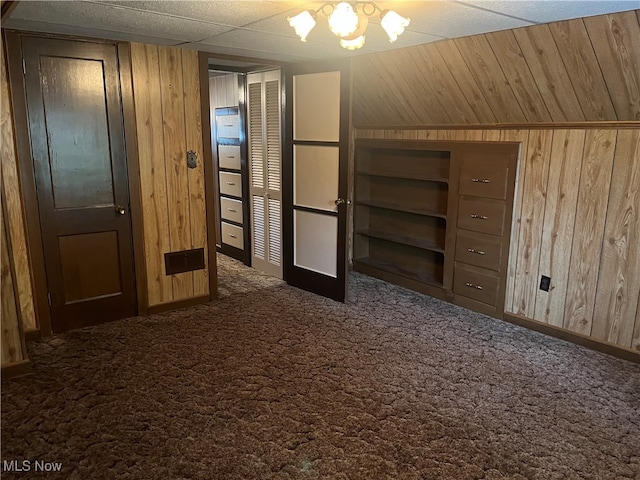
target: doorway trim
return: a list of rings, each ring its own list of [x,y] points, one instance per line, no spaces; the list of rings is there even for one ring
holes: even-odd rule
[[[142,203],[140,193],[139,165],[137,147],[137,133],[135,127],[135,113],[133,101],[130,49],[129,43],[67,36],[9,30],[3,30],[9,82],[15,127],[17,157],[26,234],[27,247],[30,263],[35,315],[40,336],[52,336],[52,320],[48,297],[48,290],[43,247],[31,150],[22,60],[23,56],[21,41],[22,37],[53,38],[63,40],[114,45],[117,51],[123,119],[130,204],[133,255],[135,270],[135,287],[137,315],[146,314],[148,301],[144,262],[144,242],[142,226]]]

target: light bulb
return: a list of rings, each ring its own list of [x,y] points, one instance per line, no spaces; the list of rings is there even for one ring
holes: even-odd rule
[[[365,39],[364,35],[362,35],[354,39],[349,40],[343,39],[340,40],[340,45],[344,48],[348,50],[356,50],[362,47],[365,43]]]
[[[300,36],[302,42],[306,42],[307,36],[314,27],[316,23],[315,16],[313,12],[309,10],[306,10],[293,17],[288,17],[287,19],[289,23],[294,29],[296,34]]]
[[[386,32],[389,38],[389,42],[394,42],[400,34],[402,34],[407,26],[409,25],[410,19],[401,16],[393,11],[386,10],[382,12],[381,17],[381,25]]]
[[[356,30],[358,26],[358,16],[350,4],[346,2],[341,2],[335,6],[335,7],[328,19],[329,28],[334,34],[340,37],[348,36]]]

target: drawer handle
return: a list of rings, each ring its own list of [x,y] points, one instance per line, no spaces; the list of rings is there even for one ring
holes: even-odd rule
[[[486,183],[484,184],[490,183],[490,180],[488,179],[484,179],[472,178],[471,181],[475,183]]]
[[[226,184],[230,186],[234,186],[236,184],[233,182],[226,182]]]
[[[237,238],[236,235],[229,233],[228,236],[230,236],[232,238]]]
[[[224,127],[232,127],[235,125],[233,124],[224,124]]]
[[[480,255],[485,255],[486,253],[485,251],[473,249],[474,248],[467,248],[467,251],[470,253],[472,253]]]
[[[231,159],[236,158],[235,156],[227,155],[226,158]]]
[[[486,220],[488,219],[488,217],[484,215],[472,214],[471,213],[470,217],[475,219]]]
[[[229,212],[236,213],[236,210],[231,208],[228,208],[228,210]]]
[[[473,288],[480,290],[483,290],[483,287],[480,285],[476,285],[472,283],[467,282],[464,284],[468,287]]]

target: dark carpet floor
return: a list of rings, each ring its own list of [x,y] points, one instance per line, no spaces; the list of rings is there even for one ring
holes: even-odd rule
[[[36,374],[2,384],[2,478],[123,479],[541,479],[640,479],[640,366],[480,315],[358,274],[351,274],[349,301],[343,305],[290,287],[225,258],[220,258],[220,301],[171,313],[134,318],[63,334],[28,345]],[[36,473],[37,462],[60,462],[62,473]],[[27,461],[29,472],[6,472],[12,461]]]

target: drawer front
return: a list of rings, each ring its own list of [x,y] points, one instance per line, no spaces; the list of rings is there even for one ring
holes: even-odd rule
[[[221,218],[223,219],[232,221],[238,223],[243,223],[243,216],[242,201],[222,197],[220,198],[221,212]]]
[[[467,232],[459,229],[457,232],[455,256],[456,261],[496,271],[500,270],[503,254],[504,243],[501,237],[473,232]]]
[[[507,185],[509,174],[509,159],[504,157],[482,159],[482,161],[478,161],[474,158],[468,158],[464,157],[461,161],[459,185],[459,194],[498,199],[506,199],[507,189]]]
[[[242,188],[241,175],[237,173],[221,172],[219,173],[220,185],[220,193],[224,195],[236,196],[237,197],[242,197]]]
[[[243,228],[225,222],[221,222],[221,241],[226,244],[242,250],[244,249],[244,243]]]
[[[240,146],[228,145],[218,145],[218,155],[219,167],[225,169],[232,169],[241,170],[241,163]]]
[[[236,113],[232,115],[216,115],[216,133],[217,137],[222,138],[239,138],[239,117]]]
[[[464,296],[489,305],[496,306],[499,291],[500,279],[496,273],[487,270],[456,264],[455,266],[453,288],[454,293]]]
[[[469,197],[462,197],[459,202],[458,217],[457,224],[458,228],[500,236],[503,236],[506,205],[504,201]]]

